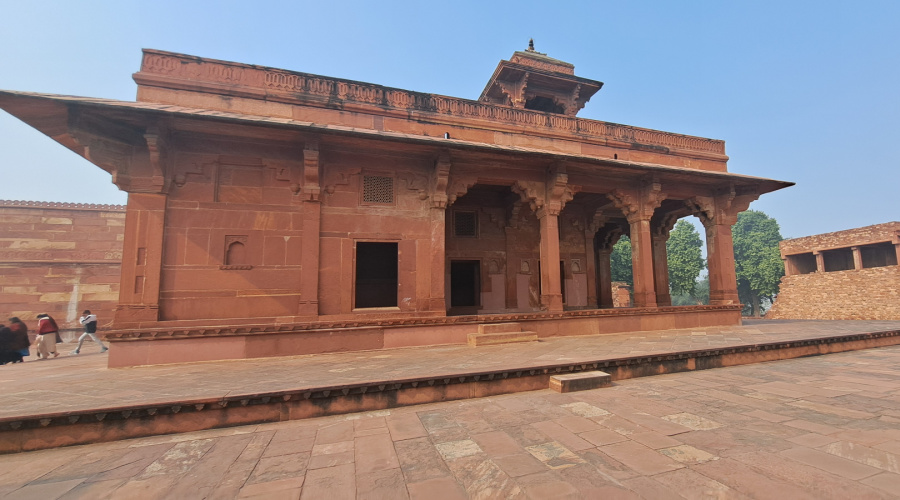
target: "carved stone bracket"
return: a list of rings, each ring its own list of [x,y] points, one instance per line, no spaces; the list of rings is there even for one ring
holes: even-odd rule
[[[319,157],[318,144],[313,142],[306,144],[303,154],[303,184],[301,190],[301,197],[303,201],[318,202],[321,189],[319,176]]]
[[[498,81],[497,83],[501,90],[507,97],[514,108],[524,109],[526,98],[525,94],[530,73],[526,72],[522,78],[516,82],[506,81]]]
[[[662,192],[660,183],[657,179],[653,179],[641,187],[635,196],[618,188],[606,196],[613,201],[616,207],[621,209],[629,223],[636,222],[642,220],[650,220],[654,212],[667,197],[666,193]]]
[[[432,208],[445,209],[448,205],[448,195],[447,191],[448,187],[451,167],[451,161],[449,153],[444,150],[435,162],[434,170],[431,181]]]
[[[168,144],[168,135],[165,130],[155,126],[149,127],[144,135],[149,157],[149,164],[151,169],[150,178],[150,185],[159,192],[164,193],[168,191],[170,180],[168,173],[170,169],[170,158]]]
[[[541,182],[521,181],[516,181],[511,187],[512,191],[520,196],[522,204],[528,204],[531,209],[535,213],[543,207],[545,201],[544,194],[545,186]]]
[[[759,193],[753,192],[737,194],[732,183],[727,190],[715,196],[696,196],[684,201],[694,215],[698,216],[706,228],[716,225],[734,225],[740,212],[747,210],[750,204],[760,197]]]
[[[477,174],[461,173],[453,171],[450,176],[449,185],[447,191],[447,207],[453,204],[460,197],[465,195],[471,187],[477,183]]]
[[[411,172],[406,172],[398,176],[401,181],[403,181],[407,189],[413,191],[417,192],[417,197],[421,200],[425,201],[428,197],[428,189],[429,179],[422,175]]]
[[[609,221],[609,217],[605,214],[602,207],[596,209],[591,217],[588,227],[591,233],[595,233]]]
[[[657,223],[651,226],[652,236],[655,238],[662,238],[667,240],[671,231],[679,219],[678,213],[667,213],[661,216]]]

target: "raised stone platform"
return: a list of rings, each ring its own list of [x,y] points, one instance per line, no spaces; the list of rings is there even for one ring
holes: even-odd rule
[[[239,425],[297,419],[548,388],[551,376],[602,370],[614,381],[642,376],[744,364],[900,344],[900,321],[774,321],[750,323],[742,327],[691,329],[545,339],[541,342],[508,344],[475,351],[465,345],[421,347],[319,355],[116,369],[105,368],[106,356],[96,353],[96,346],[85,347],[82,355],[2,367],[7,397],[0,411],[0,452],[6,453]]]

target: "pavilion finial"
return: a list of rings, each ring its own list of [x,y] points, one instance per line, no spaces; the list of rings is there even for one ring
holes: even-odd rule
[[[529,39],[528,47],[526,50],[529,52],[535,52],[534,43],[533,37]]]

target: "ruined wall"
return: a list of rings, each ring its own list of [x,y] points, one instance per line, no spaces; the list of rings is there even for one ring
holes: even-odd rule
[[[766,315],[766,319],[819,319],[900,320],[900,266],[886,266],[888,267],[786,276],[782,279],[780,291],[773,306]]]
[[[45,311],[57,320],[65,338],[73,336],[82,329],[77,320],[84,309],[89,309],[99,316],[101,330],[111,322],[118,298],[125,216],[125,207],[121,206],[17,201],[0,201],[0,322],[5,323],[8,317],[19,316],[32,330],[36,325],[35,315]]]
[[[782,278],[779,295],[766,317],[770,319],[854,319],[877,320],[900,319],[900,267],[897,260],[900,255],[900,221],[782,241],[780,245],[782,257],[785,261],[787,275]]]
[[[840,231],[784,240],[780,245],[781,251],[783,256],[815,251],[854,246],[895,240],[900,232],[900,222],[891,222],[880,224]]]

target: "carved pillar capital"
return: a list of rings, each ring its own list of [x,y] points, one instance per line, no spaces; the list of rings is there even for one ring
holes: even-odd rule
[[[668,196],[662,190],[661,184],[657,179],[653,178],[636,189],[626,191],[626,190],[617,189],[607,195],[617,208],[621,209],[629,223],[634,223],[640,221],[649,221],[652,217],[654,212]]]

